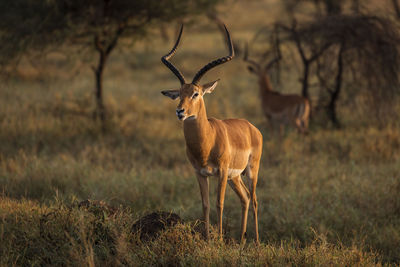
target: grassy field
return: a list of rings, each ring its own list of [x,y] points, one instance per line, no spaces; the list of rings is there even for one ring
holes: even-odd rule
[[[377,123],[369,113],[358,112],[353,106],[340,103],[340,117],[345,127],[338,130],[323,128],[321,120],[313,123],[309,136],[300,136],[289,130],[281,142],[272,138],[260,108],[256,78],[251,76],[240,59],[213,70],[202,79],[203,83],[221,77],[221,83],[212,94],[205,97],[209,116],[220,118],[237,117],[246,118],[260,129],[264,137],[264,147],[257,190],[259,206],[260,247],[253,244],[253,220],[250,214],[247,245],[237,245],[240,225],[240,202],[231,189],[227,189],[224,213],[225,241],[218,241],[214,229],[210,243],[206,243],[194,229],[194,223],[202,214],[199,188],[193,171],[186,158],[182,127],[175,114],[176,103],[162,96],[160,90],[177,88],[179,81],[160,63],[160,57],[171,48],[172,38],[168,44],[157,37],[136,43],[133,51],[117,50],[111,57],[105,73],[105,99],[109,114],[107,131],[103,133],[98,123],[92,120],[94,80],[90,71],[91,55],[70,57],[59,52],[53,52],[34,62],[24,60],[15,73],[0,84],[0,265],[230,265],[337,265],[342,266],[400,264],[400,123],[395,119],[386,118],[384,125]],[[205,20],[185,30],[183,43],[174,61],[188,78],[211,59],[226,53],[222,38],[214,25]],[[277,7],[276,1],[265,2],[253,1],[246,5],[240,2],[232,8],[232,13],[223,15],[235,39],[248,39],[263,21],[263,10]],[[143,215],[160,210],[175,212],[187,222],[162,232],[156,239],[144,242],[130,228]],[[288,72],[278,91],[299,92],[300,85],[294,72]],[[77,204],[85,199],[100,200],[118,209],[115,213],[96,207],[82,208]],[[216,180],[211,178],[211,223],[216,225]],[[235,18],[241,12],[254,15],[243,23]],[[175,27],[170,27],[171,38]]]

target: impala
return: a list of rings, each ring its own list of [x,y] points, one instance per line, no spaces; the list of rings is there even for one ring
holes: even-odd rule
[[[260,160],[262,152],[262,136],[259,130],[245,119],[231,119],[221,120],[213,118],[208,118],[203,97],[207,93],[211,93],[216,87],[218,80],[201,85],[199,81],[206,72],[215,67],[231,60],[234,56],[232,41],[229,32],[225,26],[229,51],[229,55],[210,62],[197,72],[191,83],[186,83],[184,76],[173,64],[168,61],[175,53],[181,38],[183,28],[183,24],[176,42],[171,51],[162,58],[162,62],[176,75],[181,84],[181,89],[161,91],[162,94],[169,97],[173,100],[179,98],[180,100],[176,110],[176,114],[179,120],[183,121],[183,128],[186,145],[186,154],[195,171],[200,188],[205,226],[205,238],[209,240],[209,185],[208,176],[214,176],[218,178],[217,199],[218,229],[219,237],[222,238],[222,219],[226,187],[227,182],[240,198],[242,219],[241,220],[241,241],[244,241],[247,223],[249,204],[252,203],[255,225],[256,242],[259,243],[258,230],[256,189]],[[249,189],[245,186],[240,174],[248,176]]]
[[[282,134],[283,126],[290,124],[294,125],[300,133],[307,133],[310,113],[310,105],[309,100],[299,95],[291,94],[283,94],[273,91],[269,75],[269,72],[272,66],[282,58],[278,48],[278,55],[273,59],[263,66],[262,62],[258,62],[248,59],[248,49],[246,45],[244,56],[244,60],[249,63],[248,70],[252,73],[257,75],[259,85],[262,109],[270,124],[274,131],[279,126],[280,133]]]

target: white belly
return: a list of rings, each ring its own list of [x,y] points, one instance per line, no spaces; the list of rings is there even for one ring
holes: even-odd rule
[[[204,167],[206,168],[201,168],[199,171],[201,175],[206,176],[217,176],[219,173],[217,168],[209,167]],[[244,170],[245,169],[234,169],[228,168],[228,179],[231,178],[239,176]]]
[[[231,178],[233,178],[238,176],[245,170],[239,169],[228,169],[228,179]]]

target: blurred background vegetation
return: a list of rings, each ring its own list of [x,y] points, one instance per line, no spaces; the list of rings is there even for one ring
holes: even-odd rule
[[[141,265],[229,265],[349,265],[400,264],[400,198],[399,49],[399,10],[397,0],[318,0],[132,1],[114,0],[92,1],[57,0],[41,1],[22,0],[10,1],[0,0],[0,7],[0,193],[0,265]],[[202,217],[200,194],[193,170],[186,158],[182,127],[175,115],[176,103],[162,96],[160,90],[178,88],[179,82],[159,60],[172,46],[181,23],[185,23],[183,40],[173,61],[188,78],[207,62],[228,53],[220,30],[221,20],[226,24],[233,38],[237,56],[233,61],[207,73],[203,81],[221,78],[218,88],[205,99],[209,116],[219,118],[239,117],[247,119],[260,129],[264,137],[264,148],[257,190],[261,246],[252,245],[253,228],[248,229],[248,244],[243,247],[236,244],[240,226],[239,201],[231,190],[227,190],[224,213],[225,243],[214,239],[207,244],[186,224],[165,231],[156,239],[143,244],[130,227],[142,215],[159,210],[175,212],[189,223]],[[242,52],[247,42],[252,58],[262,61],[267,51],[274,51],[277,37],[283,57],[270,74],[276,92],[303,94],[311,100],[313,111],[310,133],[305,137],[288,128],[281,141],[274,138],[262,113],[257,78],[249,73]],[[101,200],[119,209],[117,215],[80,208],[76,204],[85,199]],[[211,178],[211,203],[215,203],[215,184]],[[216,209],[211,208],[211,223],[216,224]]]

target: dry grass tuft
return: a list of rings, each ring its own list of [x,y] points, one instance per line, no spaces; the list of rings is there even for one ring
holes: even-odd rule
[[[220,118],[235,117],[246,118],[260,129],[264,137],[264,148],[257,189],[261,246],[253,245],[253,217],[249,216],[247,245],[237,245],[240,225],[240,202],[232,191],[227,189],[224,214],[225,241],[219,241],[213,229],[211,241],[206,244],[198,230],[202,213],[200,193],[194,173],[186,158],[182,127],[173,114],[177,103],[162,97],[160,90],[177,88],[179,83],[158,60],[165,52],[165,44],[156,38],[150,43],[139,42],[129,57],[121,50],[112,55],[105,73],[105,94],[109,118],[106,132],[102,133],[100,125],[92,119],[92,74],[81,65],[82,71],[75,76],[67,75],[71,69],[56,63],[57,71],[51,72],[55,65],[40,61],[42,77],[29,80],[15,77],[0,85],[0,265],[101,265],[185,265],[216,266],[281,265],[360,266],[400,264],[400,123],[394,119],[386,118],[389,123],[383,125],[376,122],[367,110],[356,112],[353,107],[340,102],[341,115],[345,128],[338,130],[325,129],[320,122],[312,124],[309,136],[300,136],[289,130],[281,142],[272,138],[260,108],[256,81],[247,72],[239,58],[206,75],[204,81],[222,78],[214,93],[205,98],[209,116]],[[226,52],[216,28],[212,32],[189,29],[175,60],[187,77],[212,58]],[[144,215],[161,210],[177,214],[186,222],[162,229],[157,237],[143,242],[132,228],[135,222]],[[248,29],[251,19],[243,27],[231,17],[233,36],[253,36]],[[282,83],[281,92],[299,91],[294,73],[286,73],[287,83]],[[211,224],[216,225],[215,180],[211,179]],[[245,10],[257,6],[256,17],[265,17],[261,7],[266,3],[255,1],[247,3]],[[80,201],[96,199],[102,202],[85,202],[79,207]]]

